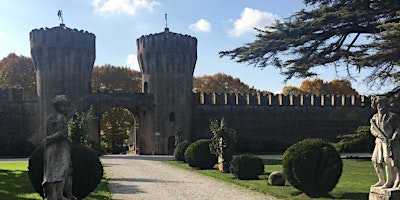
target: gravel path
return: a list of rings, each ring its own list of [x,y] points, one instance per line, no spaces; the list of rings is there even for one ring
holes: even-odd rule
[[[172,156],[144,156],[115,155],[111,156],[101,156],[101,162],[102,162],[109,181],[109,187],[113,200],[126,200],[130,199],[141,200],[150,200],[154,199],[169,200],[178,200],[182,199],[199,200],[227,199],[232,200],[271,200],[275,198],[248,190],[239,187],[231,184],[220,182],[208,177],[161,163],[161,161],[172,160]]]

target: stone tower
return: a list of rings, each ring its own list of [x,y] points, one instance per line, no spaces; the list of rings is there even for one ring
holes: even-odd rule
[[[68,28],[63,24],[59,24],[61,26],[50,28],[35,30],[30,31],[30,39],[31,53],[36,73],[39,116],[38,117],[40,122],[36,138],[31,138],[34,143],[38,144],[42,141],[46,134],[46,122],[48,114],[53,112],[52,101],[56,94],[66,94],[71,102],[71,109],[80,109],[79,105],[90,91],[91,75],[95,58],[95,34]]]
[[[143,93],[153,93],[155,106],[150,118],[150,122],[147,127],[145,139],[147,141],[152,141],[152,144],[148,144],[144,145],[143,153],[148,153],[152,151],[157,154],[163,154],[172,153],[175,145],[175,137],[177,132],[181,132],[180,140],[191,139],[192,101],[193,91],[192,93],[193,75],[197,58],[197,39],[191,36],[174,33],[165,28],[164,32],[140,37],[137,41],[137,48],[138,59],[142,75],[142,89]]]

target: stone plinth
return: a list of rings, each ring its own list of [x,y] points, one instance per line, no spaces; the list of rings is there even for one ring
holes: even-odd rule
[[[369,200],[399,200],[400,198],[400,189],[391,189],[393,188],[387,189],[382,189],[378,187],[371,187],[370,190],[369,196]]]

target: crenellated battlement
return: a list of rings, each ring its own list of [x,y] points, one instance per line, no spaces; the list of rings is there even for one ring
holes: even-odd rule
[[[148,35],[140,37],[137,41],[138,54],[142,54],[154,52],[172,52],[176,53],[178,52],[197,53],[197,38],[187,35],[178,34],[178,33],[169,32],[169,29],[166,28],[164,32],[153,34]]]
[[[83,30],[79,31],[76,29],[71,29],[62,24],[60,26],[51,28],[47,28],[35,29],[30,32],[30,37],[31,51],[32,51],[38,48],[49,48],[53,47],[60,48],[68,48],[77,49],[77,48],[92,52],[94,55],[95,51],[95,35]]]
[[[23,90],[21,89],[4,89],[0,90],[0,102],[18,101],[24,101],[23,94]]]
[[[339,95],[302,95],[294,96],[296,95],[268,94],[259,93],[253,94],[234,94],[202,93],[194,93],[194,105],[224,105],[247,106],[333,106],[350,107],[354,106],[369,107],[371,103],[371,98],[367,96],[359,96],[351,95],[353,96]]]

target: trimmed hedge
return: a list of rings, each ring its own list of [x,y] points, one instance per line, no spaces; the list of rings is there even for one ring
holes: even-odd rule
[[[188,166],[201,169],[212,169],[217,162],[217,158],[215,155],[211,154],[209,144],[210,146],[211,140],[209,139],[200,139],[190,145],[189,145],[184,154],[185,158],[186,162],[190,165]]]
[[[190,142],[188,141],[184,141],[179,144],[178,145],[175,149],[174,152],[174,156],[176,161],[186,162],[184,152],[185,154],[185,152],[187,148],[190,144]]]
[[[258,179],[258,175],[260,175],[264,173],[264,165],[262,159],[258,157],[251,155],[240,155],[232,159],[230,166],[230,170],[236,178],[243,180],[245,180]]]
[[[311,197],[321,197],[328,196],[328,194],[337,184],[342,173],[343,164],[339,154],[334,147],[327,142],[321,139],[311,138],[313,139],[306,139],[295,144],[288,148],[285,152],[282,160],[283,172],[287,181],[294,187]]]
[[[103,167],[101,163],[97,154],[90,149],[86,147],[82,146],[78,144],[72,143],[71,146],[71,155],[73,171],[72,180],[72,189],[73,195],[79,199],[83,199],[96,189],[102,178],[103,174]],[[44,147],[40,147],[33,152],[29,160],[29,176],[31,183],[34,188],[36,192],[43,196],[43,188],[42,188],[44,164]]]
[[[335,148],[336,148],[338,152],[346,153],[363,152],[372,152],[375,144],[375,137],[371,134],[370,130],[370,126],[361,126],[357,128],[358,129],[351,134],[340,135],[336,137],[337,141],[338,142],[333,144]]]

